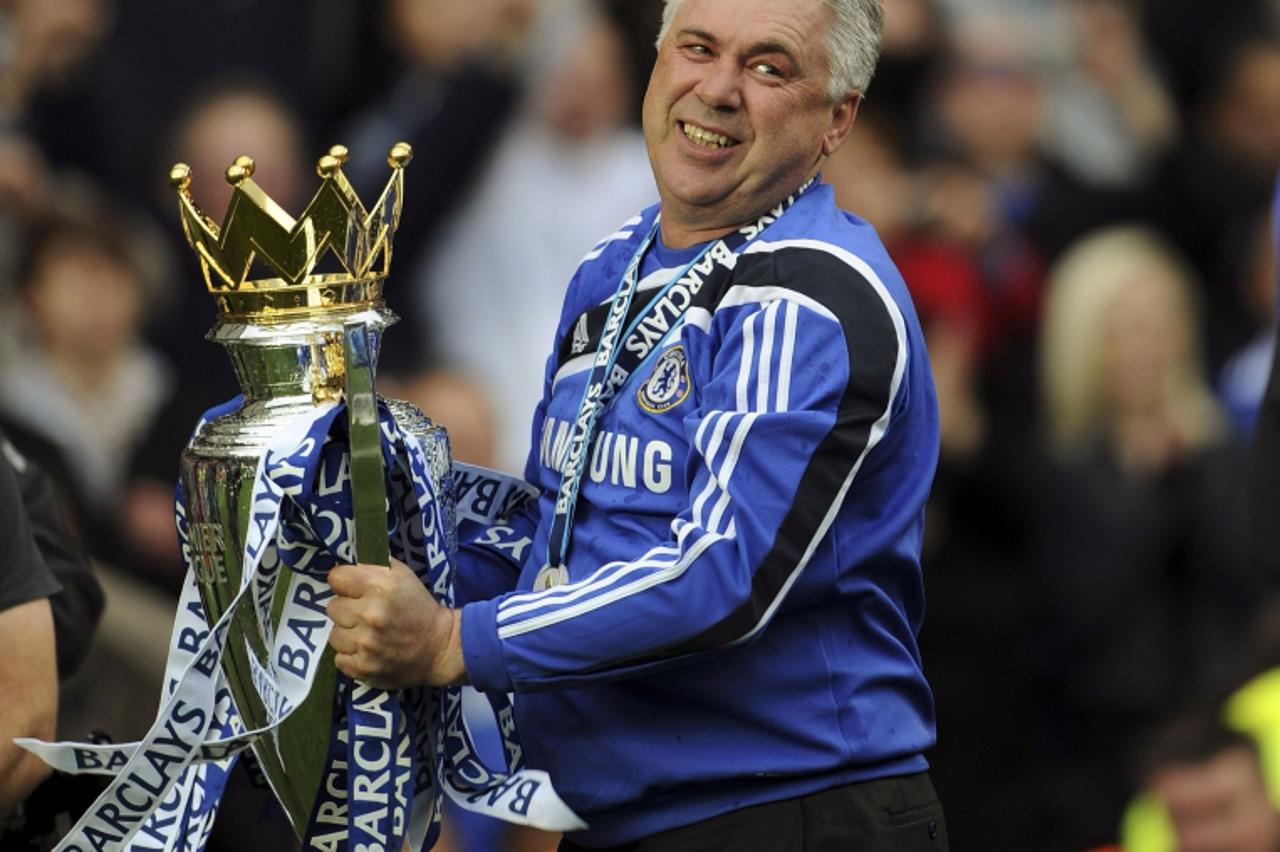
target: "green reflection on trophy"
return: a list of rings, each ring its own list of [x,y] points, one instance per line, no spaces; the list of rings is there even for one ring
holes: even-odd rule
[[[279,207],[253,179],[254,160],[241,156],[226,171],[234,192],[221,226],[202,211],[190,194],[191,169],[175,164],[169,178],[178,195],[182,225],[220,312],[209,338],[226,347],[245,399],[239,409],[203,424],[181,458],[181,473],[198,585],[210,624],[222,615],[240,587],[245,536],[257,463],[280,425],[317,406],[345,398],[351,415],[350,441],[356,549],[361,561],[387,563],[385,500],[373,378],[382,332],[397,319],[383,304],[382,289],[390,267],[392,238],[399,222],[405,169],[413,152],[401,142],[388,153],[391,177],[375,206],[366,209],[342,172],[348,151],[337,145],[317,162],[322,185],[297,220]],[[305,831],[322,778],[331,731],[336,676],[331,651],[327,649],[310,695],[283,724],[254,746],[255,755],[300,838]],[[222,665],[244,724],[252,730],[268,723],[268,713],[254,679],[269,667],[270,637],[261,630],[251,598],[235,614]],[[444,432],[408,403],[384,400],[401,428],[416,435],[427,452],[429,472],[449,519],[453,516],[448,440]],[[279,619],[290,584],[279,583],[273,603],[272,619]]]

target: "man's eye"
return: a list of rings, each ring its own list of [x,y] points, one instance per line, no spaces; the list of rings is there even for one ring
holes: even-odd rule
[[[768,62],[756,62],[752,67],[754,71],[763,75],[773,77],[782,77],[782,72],[778,67]]]
[[[693,54],[703,56],[707,56],[711,55],[711,51],[707,46],[699,44],[693,44],[686,47],[687,51]]]

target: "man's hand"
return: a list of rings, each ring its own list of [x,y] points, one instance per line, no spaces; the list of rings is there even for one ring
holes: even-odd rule
[[[335,594],[326,609],[334,625],[328,643],[335,649],[337,669],[368,685],[391,690],[423,685],[449,685],[467,682],[461,644],[461,611],[441,607],[408,567],[393,558],[391,568],[373,565],[342,565],[331,570],[327,578]]]
[[[12,737],[34,737],[46,740],[53,739],[56,724],[58,691],[54,630],[51,609],[47,598],[40,598],[0,612],[0,643],[6,652],[0,671],[0,743],[0,820],[24,800],[51,772],[50,767],[12,742]],[[14,570],[26,570],[30,566],[18,565]]]

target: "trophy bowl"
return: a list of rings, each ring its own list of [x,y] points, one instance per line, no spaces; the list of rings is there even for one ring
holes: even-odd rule
[[[234,190],[222,223],[209,218],[190,195],[191,169],[179,163],[170,171],[170,183],[178,193],[180,220],[219,311],[209,338],[226,348],[243,393],[239,404],[200,424],[179,465],[191,560],[208,624],[214,624],[235,605],[221,665],[245,730],[261,729],[273,721],[262,696],[269,693],[272,645],[288,595],[289,583],[276,584],[267,621],[262,603],[239,594],[247,567],[243,563],[258,465],[282,426],[341,399],[355,370],[344,347],[344,329],[360,327],[368,349],[362,355],[364,402],[373,409],[372,373],[384,330],[397,318],[383,305],[382,288],[390,268],[392,238],[400,220],[404,168],[412,158],[410,146],[398,142],[387,155],[392,175],[376,204],[366,209],[342,172],[348,150],[336,145],[316,163],[322,185],[296,220],[283,210],[253,180],[254,160],[240,156],[225,172]],[[336,673],[332,652],[323,642],[312,651],[321,657],[310,691],[286,718],[271,727],[252,747],[262,769],[300,838],[305,834],[321,785],[334,722]],[[446,433],[409,404],[385,402],[400,430],[418,438],[443,516],[453,523],[451,464]],[[384,496],[380,477],[376,477],[374,507],[375,518]]]
[[[239,408],[202,423],[180,460],[180,480],[185,497],[190,546],[202,602],[210,624],[221,618],[240,588],[244,567],[241,563],[259,460],[281,425],[330,398],[330,389],[342,386],[342,324],[355,318],[366,326],[375,355],[382,330],[395,319],[384,307],[349,310],[327,309],[315,319],[270,323],[220,320],[209,336],[227,348],[244,394]],[[322,778],[334,713],[335,673],[332,650],[326,647],[309,696],[283,722],[252,747],[266,778],[300,838],[305,830]],[[244,725],[250,730],[267,726],[270,718],[254,679],[269,667],[271,648],[251,600],[244,597],[235,613],[221,665]],[[425,450],[436,493],[447,506],[452,500],[448,435],[409,403],[385,401],[401,429],[415,435]],[[289,584],[277,584],[272,618],[280,618]]]

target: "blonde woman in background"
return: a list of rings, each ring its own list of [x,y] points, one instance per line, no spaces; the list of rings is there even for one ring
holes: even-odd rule
[[[1054,455],[1063,461],[1080,458],[1105,448],[1125,472],[1155,474],[1184,457],[1219,443],[1224,438],[1224,421],[1205,377],[1189,270],[1153,233],[1137,228],[1115,228],[1087,237],[1066,254],[1053,271],[1042,333],[1041,379],[1048,437]]]
[[[1035,639],[1037,776],[1042,782],[1040,816],[1048,848],[1090,848],[1114,841],[1121,810],[1133,791],[1129,776],[1134,745],[1167,713],[1193,696],[1231,684],[1242,652],[1242,640],[1264,586],[1245,566],[1239,527],[1242,472],[1238,453],[1204,376],[1193,280],[1179,257],[1152,234],[1136,228],[1116,228],[1090,235],[1071,248],[1052,271],[1041,340],[1041,388],[1046,462],[1037,482],[1034,566],[1044,628]]]

